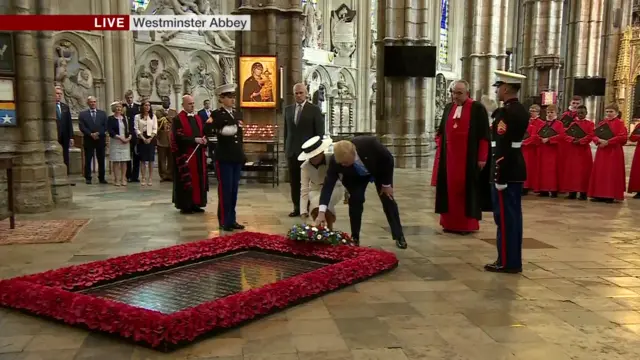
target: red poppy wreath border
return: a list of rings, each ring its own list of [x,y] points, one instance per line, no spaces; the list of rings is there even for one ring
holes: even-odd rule
[[[188,343],[205,334],[234,327],[252,319],[265,315],[299,302],[368,278],[396,267],[399,261],[393,253],[376,249],[346,246],[333,246],[292,241],[282,236],[248,232],[243,232],[232,235],[88,263],[0,281],[0,305],[21,310],[74,325],[83,326],[91,330],[114,334],[157,349],[165,350]],[[76,292],[91,287],[126,277],[152,272],[233,252],[253,249],[263,250],[305,257],[314,257],[337,262],[316,270],[295,276],[255,289],[235,294],[174,313],[166,314]]]

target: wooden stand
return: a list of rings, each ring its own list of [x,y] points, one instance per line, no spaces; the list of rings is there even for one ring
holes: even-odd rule
[[[5,169],[7,177],[8,195],[8,205],[10,224],[10,229],[15,229],[15,218],[14,203],[13,180],[13,158],[9,157],[0,157],[0,170]]]

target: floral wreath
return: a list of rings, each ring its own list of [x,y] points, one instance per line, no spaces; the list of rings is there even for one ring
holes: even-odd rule
[[[357,246],[357,242],[353,240],[349,234],[339,231],[333,231],[321,226],[312,226],[305,224],[296,224],[287,232],[287,238],[297,241],[320,243],[335,246],[340,245]]]

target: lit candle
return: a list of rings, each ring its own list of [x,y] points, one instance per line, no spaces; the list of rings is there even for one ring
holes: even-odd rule
[[[279,68],[280,72],[280,99],[284,99],[284,70],[282,66]]]

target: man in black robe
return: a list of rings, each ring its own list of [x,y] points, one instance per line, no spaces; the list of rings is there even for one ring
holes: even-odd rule
[[[437,175],[436,198],[436,213],[441,214],[440,222],[445,232],[454,233],[464,235],[479,229],[479,221],[482,217],[482,211],[491,211],[491,189],[489,183],[489,167],[485,166],[489,155],[489,125],[487,109],[480,103],[469,98],[469,86],[466,81],[460,80],[455,83],[451,90],[453,102],[445,107],[438,131],[441,141],[439,165]],[[448,155],[456,157],[448,159]],[[466,151],[462,150],[466,144]]]
[[[194,112],[195,102],[191,95],[185,95],[182,99],[183,110],[178,114],[178,118],[173,121],[171,135],[171,148],[175,160],[173,190],[173,203],[183,214],[202,213],[207,203],[208,179],[206,167],[206,149],[207,139],[204,132],[204,121]]]

